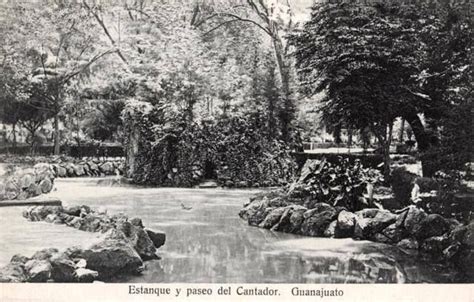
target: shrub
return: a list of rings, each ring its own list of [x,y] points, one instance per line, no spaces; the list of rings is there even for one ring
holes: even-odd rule
[[[383,180],[381,173],[377,170],[369,168],[364,168],[360,161],[356,160],[353,162],[346,158],[339,157],[337,161],[330,162],[325,159],[308,161],[303,168],[298,184],[293,187],[298,187],[297,191],[290,189],[289,195],[309,196],[313,204],[307,205],[311,208],[314,204],[322,202],[330,204],[334,206],[342,206],[349,210],[354,211],[370,206],[363,196],[369,183],[376,184]]]

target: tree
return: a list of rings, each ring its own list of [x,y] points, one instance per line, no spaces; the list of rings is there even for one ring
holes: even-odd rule
[[[236,22],[252,24],[262,32],[270,39],[278,68],[281,84],[281,97],[283,100],[283,109],[279,114],[282,132],[282,137],[285,141],[290,139],[290,133],[291,123],[295,116],[295,104],[292,96],[291,81],[291,62],[289,54],[289,45],[282,36],[293,29],[294,24],[292,19],[293,15],[289,1],[284,2],[278,1],[254,0],[248,0],[234,3],[225,9],[215,11],[205,20],[213,20],[217,19],[217,23],[205,33],[207,34],[228,25]]]
[[[427,58],[435,46],[426,38],[446,35],[446,29],[441,25],[446,21],[441,16],[423,6],[377,4],[373,6],[361,7],[356,4],[340,3],[317,4],[313,7],[312,18],[305,26],[302,32],[295,36],[292,41],[296,48],[295,57],[302,89],[308,96],[324,91],[327,96],[322,109],[326,119],[334,124],[342,122],[357,129],[369,127],[378,140],[385,153],[385,176],[389,176],[389,149],[392,138],[392,125],[395,118],[402,117],[410,124],[417,140],[419,151],[423,152],[429,149],[433,142],[432,136],[421,122],[419,114],[432,115],[432,112],[439,112],[443,105],[447,104],[444,99],[437,102],[426,92],[427,86],[421,85],[417,78],[424,74]],[[428,177],[431,172],[424,161],[424,171]]]
[[[37,3],[24,3],[6,4],[3,8],[8,12],[5,25],[6,46],[3,53],[5,62],[21,77],[27,78],[34,83],[35,95],[45,101],[40,103],[46,105],[47,110],[52,110],[54,122],[54,153],[58,155],[60,146],[59,125],[59,115],[63,107],[67,88],[71,80],[86,74],[90,66],[106,55],[116,52],[116,50],[103,48],[99,39],[91,28],[91,23],[86,11],[74,3],[58,2],[52,3],[46,1]]]

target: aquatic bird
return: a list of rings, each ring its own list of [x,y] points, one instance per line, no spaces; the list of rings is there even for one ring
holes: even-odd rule
[[[181,202],[181,206],[183,210],[190,210],[193,208],[190,206],[186,206],[182,203]]]

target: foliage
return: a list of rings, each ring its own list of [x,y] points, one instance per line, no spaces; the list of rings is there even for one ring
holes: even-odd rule
[[[369,127],[385,151],[388,165],[388,152],[390,144],[393,120],[400,116],[407,120],[414,132],[420,151],[425,151],[436,144],[435,136],[441,125],[432,122],[425,128],[417,114],[423,113],[430,122],[437,117],[449,114],[453,108],[454,100],[447,96],[454,91],[461,91],[466,98],[470,70],[468,62],[470,37],[469,22],[455,5],[437,3],[436,10],[423,3],[417,3],[412,5],[379,3],[366,6],[340,1],[333,3],[316,3],[313,8],[311,20],[307,23],[302,31],[293,37],[292,42],[296,47],[295,56],[298,73],[303,92],[310,96],[323,91],[327,96],[322,108],[326,122],[338,125],[342,122],[348,127],[359,129]],[[424,164],[424,172],[431,173]]]
[[[355,211],[370,206],[369,202],[364,199],[363,195],[369,183],[374,185],[384,180],[379,170],[368,168],[364,168],[358,159],[353,162],[346,158],[339,158],[338,162],[330,162],[326,160],[309,160],[305,165],[302,170],[300,178],[297,184],[297,190],[291,189],[289,192],[290,196],[294,196],[296,191],[298,196],[309,197],[313,202],[313,204],[323,202],[335,206],[342,206],[351,211]]]
[[[272,138],[268,138],[263,130],[265,125],[263,117],[256,113],[245,117],[233,116],[223,116],[218,119],[205,121],[189,125],[184,114],[174,112],[170,113],[175,114],[172,119],[165,118],[170,114],[167,110],[156,106],[152,107],[147,103],[134,102],[127,105],[123,116],[127,134],[134,126],[140,130],[140,144],[134,181],[138,183],[159,185],[192,186],[207,178],[216,178],[219,184],[230,186],[265,186],[283,184],[290,180],[296,167],[289,153],[290,149],[284,143]]]

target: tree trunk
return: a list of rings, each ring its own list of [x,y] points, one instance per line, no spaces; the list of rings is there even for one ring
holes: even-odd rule
[[[16,123],[13,123],[12,126],[13,140],[12,145],[14,152],[16,149],[17,145],[16,128]]]
[[[290,83],[290,77],[288,67],[285,61],[284,54],[283,45],[280,38],[277,33],[272,33],[272,40],[274,48],[275,55],[278,67],[281,80],[283,101],[283,111],[280,115],[281,122],[282,128],[282,135],[284,140],[287,141],[289,140],[290,124],[293,118],[294,112],[294,106],[291,98]]]
[[[57,114],[54,117],[54,155],[59,155],[60,153],[60,142],[59,123],[59,118]]]
[[[404,140],[403,140],[405,129],[405,118],[404,120],[402,117],[401,122],[400,130],[398,134],[398,139],[399,143],[403,143]]]
[[[409,124],[412,130],[414,135],[417,142],[419,152],[423,152],[429,149],[430,145],[430,138],[423,125],[419,117],[416,113],[417,112],[411,112],[403,115],[403,117]]]
[[[437,169],[432,163],[430,159],[430,155],[427,153],[432,146],[431,142],[432,142],[430,135],[426,130],[416,112],[409,112],[402,115],[409,124],[415,137],[418,147],[418,151],[421,155],[422,167],[422,172],[424,177],[431,177],[435,173]]]

